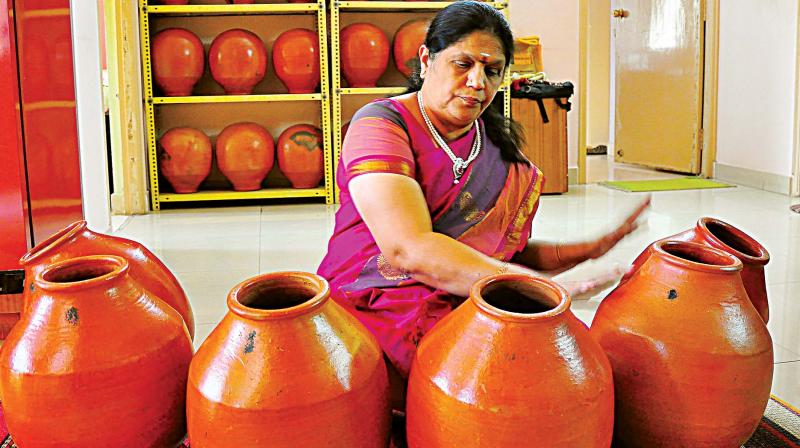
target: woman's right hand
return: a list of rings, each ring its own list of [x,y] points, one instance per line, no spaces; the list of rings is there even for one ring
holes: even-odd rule
[[[603,291],[613,286],[621,280],[621,278],[633,268],[616,265],[610,269],[599,272],[593,273],[590,278],[579,279],[571,270],[553,277],[551,279],[566,289],[572,300],[588,300],[596,296]]]

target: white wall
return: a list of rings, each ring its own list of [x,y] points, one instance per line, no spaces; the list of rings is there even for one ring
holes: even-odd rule
[[[720,45],[717,162],[726,165],[783,176],[792,176],[793,135],[797,57],[798,0],[722,0],[720,6]]]
[[[571,81],[575,86],[575,94],[571,99],[574,108],[568,114],[568,139],[569,143],[568,164],[571,168],[577,166],[578,156],[579,98],[578,94],[580,49],[579,44],[579,0],[510,0],[510,21],[515,37],[538,35],[542,40],[544,69],[551,81]]]

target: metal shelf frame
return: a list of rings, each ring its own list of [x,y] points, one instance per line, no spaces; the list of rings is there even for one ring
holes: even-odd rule
[[[445,8],[454,2],[442,1],[416,2],[394,1],[348,1],[332,0],[330,13],[331,59],[331,82],[333,121],[332,127],[333,159],[333,173],[337,173],[339,160],[341,156],[342,142],[341,128],[343,124],[342,113],[342,97],[350,95],[385,95],[400,94],[406,91],[405,87],[347,88],[342,88],[341,56],[340,49],[341,15],[350,12],[435,12]],[[505,117],[511,118],[510,69],[507,69],[503,85],[499,91],[503,96],[503,112]],[[502,12],[509,21],[509,1],[486,2]],[[334,199],[338,203],[339,191],[337,185]]]
[[[212,5],[192,5],[180,6],[148,5],[149,0],[138,0],[140,9],[140,31],[146,127],[146,137],[151,207],[155,211],[160,210],[161,202],[184,202],[251,199],[308,198],[323,197],[327,205],[333,203],[335,184],[333,168],[334,147],[332,143],[330,109],[328,50],[328,38],[326,0],[318,0],[314,3],[294,4]],[[247,192],[213,190],[187,194],[161,193],[159,183],[155,115],[156,106],[164,104],[253,103],[282,102],[295,102],[310,101],[320,102],[320,122],[323,140],[324,187],[310,189],[270,188]],[[317,19],[317,31],[319,44],[320,74],[320,93],[310,94],[223,95],[204,95],[180,97],[168,97],[154,96],[150,47],[150,17],[183,16],[273,15],[281,14],[315,14]]]

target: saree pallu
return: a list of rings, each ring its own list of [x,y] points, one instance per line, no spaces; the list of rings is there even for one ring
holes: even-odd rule
[[[328,253],[317,272],[330,281],[332,298],[350,311],[376,336],[387,357],[402,376],[407,379],[417,344],[430,328],[465,299],[424,284],[392,266],[381,252],[352,203],[347,186],[349,179],[368,172],[389,172],[414,177],[420,185],[430,211],[434,231],[448,236],[498,260],[508,261],[526,246],[544,178],[536,167],[518,163],[508,163],[501,158],[499,148],[485,137],[483,151],[469,167],[459,183],[453,183],[452,163],[444,151],[437,147],[419,119],[399,101],[388,99],[373,103],[356,113],[345,141],[345,151],[350,150],[357,155],[348,159],[344,153],[339,169],[341,207],[337,214],[336,227],[329,244]],[[466,159],[476,134],[475,129],[449,144],[455,154]],[[403,137],[408,152],[396,151]],[[382,138],[371,138],[378,133]],[[382,148],[384,143],[393,147]]]

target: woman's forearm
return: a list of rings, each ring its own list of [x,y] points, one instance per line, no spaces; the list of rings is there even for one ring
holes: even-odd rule
[[[516,255],[511,261],[518,263],[531,269],[542,271],[552,274],[563,272],[591,258],[592,254],[593,243],[587,242],[559,243],[540,241],[529,241],[524,250]]]
[[[468,296],[472,284],[486,276],[502,272],[515,272],[539,275],[535,272],[526,268],[494,259],[460,242],[440,233],[430,232],[407,241],[392,254],[384,254],[392,265],[403,270],[409,275],[420,282],[462,297]]]

